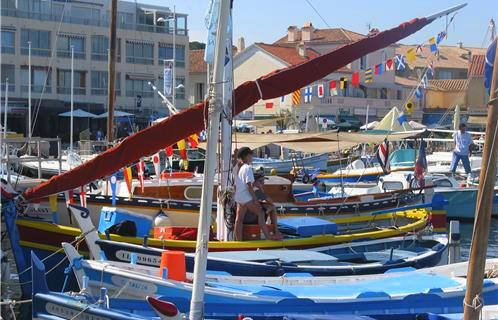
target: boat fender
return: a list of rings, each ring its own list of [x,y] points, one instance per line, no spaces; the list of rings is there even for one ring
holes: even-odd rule
[[[310,179],[310,177],[307,173],[303,175],[302,182],[305,184],[309,183]]]

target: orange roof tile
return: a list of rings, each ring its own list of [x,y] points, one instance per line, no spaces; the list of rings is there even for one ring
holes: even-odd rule
[[[199,49],[197,50],[189,50],[189,73],[206,73],[207,71],[207,65],[205,61],[204,60],[204,49]]]
[[[481,54],[477,55],[477,54],[472,56],[468,70],[468,77],[475,77],[484,76],[485,56],[484,54],[480,55]]]
[[[256,46],[276,57],[282,60],[290,65],[295,65],[319,56],[319,53],[314,50],[310,48],[306,48],[306,57],[300,56],[296,47],[285,46],[275,45],[260,43],[255,43]]]
[[[444,91],[462,91],[466,90],[468,82],[468,80],[466,79],[450,79],[448,80],[429,80],[429,90]]]
[[[473,55],[480,54],[484,54],[486,50],[485,48],[469,48],[465,47],[461,48],[457,46],[449,46],[439,45],[439,59],[434,59],[434,68],[445,68],[468,69],[469,63],[469,58]],[[427,46],[423,48],[422,53],[417,53],[416,60],[408,65],[412,68],[424,68],[428,65],[427,57],[431,55],[430,48]],[[406,52],[411,48],[417,48],[417,45],[399,45],[395,48],[396,54],[406,55]]]
[[[344,43],[353,42],[365,38],[365,36],[361,34],[342,28],[332,28],[328,29],[314,29],[313,32],[312,40],[306,43],[321,42],[325,42]],[[286,35],[274,42],[274,44],[288,44],[287,35]],[[301,31],[299,28],[297,31],[297,41],[292,43],[300,42],[301,36]]]

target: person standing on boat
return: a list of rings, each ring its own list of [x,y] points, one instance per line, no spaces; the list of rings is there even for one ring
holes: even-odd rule
[[[246,212],[250,211],[258,216],[258,223],[266,239],[273,239],[270,234],[266,225],[265,216],[263,209],[260,204],[253,189],[254,177],[253,170],[251,166],[253,155],[253,151],[247,147],[241,147],[238,151],[237,157],[239,161],[237,165],[234,168],[233,174],[235,181],[235,194],[234,199],[237,204],[236,215],[234,230],[234,237],[236,241],[242,241],[243,230],[243,223]]]
[[[451,173],[455,173],[457,166],[461,160],[467,175],[471,173],[471,168],[469,158],[472,146],[474,145],[471,134],[466,131],[466,125],[462,123],[459,127],[459,131],[458,131],[453,134],[453,138],[455,143],[455,148],[453,152],[452,162],[450,168]]]

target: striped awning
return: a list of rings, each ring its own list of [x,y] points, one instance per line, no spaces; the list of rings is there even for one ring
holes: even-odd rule
[[[155,76],[154,74],[140,73],[127,73],[126,76],[127,79],[134,80],[148,80],[152,81],[155,80]]]

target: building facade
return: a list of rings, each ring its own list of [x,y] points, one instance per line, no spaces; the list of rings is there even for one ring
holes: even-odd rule
[[[1,76],[2,100],[5,95],[5,89],[8,78],[9,114],[9,129],[20,132],[27,132],[28,89],[31,85],[33,118],[36,123],[33,134],[43,136],[59,135],[67,130],[66,123],[56,115],[70,110],[71,76],[71,47],[74,51],[74,108],[97,114],[107,111],[107,73],[108,63],[110,2],[101,0],[93,1],[62,2],[54,0],[4,0],[2,4],[1,39],[2,43]],[[173,59],[173,37],[176,30],[176,105],[181,108],[188,106],[188,39],[187,14],[174,13],[168,8],[118,0],[117,31],[116,91],[115,109],[134,113],[139,124],[152,116],[165,114],[166,110],[159,97],[153,91],[148,82],[154,83],[162,92],[163,84],[163,61]],[[95,130],[106,127],[92,120],[90,129]],[[31,56],[31,71],[27,68]],[[27,82],[31,73],[31,84]]]

